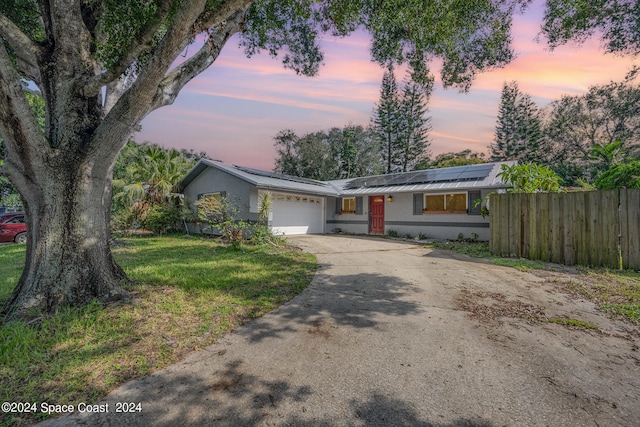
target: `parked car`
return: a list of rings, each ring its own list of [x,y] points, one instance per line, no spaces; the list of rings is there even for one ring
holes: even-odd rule
[[[12,213],[8,213],[0,214],[0,242],[7,242],[26,243],[27,239],[25,218],[25,214],[22,212],[16,212]]]

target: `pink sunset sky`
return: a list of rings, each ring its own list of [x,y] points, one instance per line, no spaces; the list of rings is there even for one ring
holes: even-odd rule
[[[298,76],[282,67],[280,59],[273,59],[266,52],[247,59],[235,38],[229,41],[214,64],[185,87],[173,105],[155,111],[142,122],[142,131],[135,135],[136,140],[154,142],[166,147],[184,148],[207,152],[210,157],[229,163],[267,170],[273,170],[275,154],[273,138],[281,129],[293,129],[298,135],[350,124],[368,125],[373,108],[379,97],[379,88],[384,70],[370,60],[368,35],[357,33],[343,40],[326,35],[322,43],[326,61],[318,76],[313,78]],[[583,94],[590,86],[623,79],[634,63],[633,58],[605,55],[596,39],[579,46],[563,46],[550,53],[543,42],[536,42],[543,12],[540,2],[535,2],[523,14],[514,16],[512,31],[516,59],[505,67],[478,75],[469,93],[461,93],[456,89],[443,90],[438,74],[438,64],[434,62],[432,68],[436,73],[436,84],[429,103],[432,125],[430,149],[433,155],[467,149],[486,153],[493,138],[501,90],[505,81],[517,80],[521,90],[531,95],[538,106],[543,107],[564,94]],[[400,82],[405,76],[399,71],[397,77]]]

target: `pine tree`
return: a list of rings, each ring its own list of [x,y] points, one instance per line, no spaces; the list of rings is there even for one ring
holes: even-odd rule
[[[399,117],[400,103],[398,93],[398,86],[395,77],[393,68],[390,66],[383,76],[380,93],[380,99],[374,109],[372,121],[373,127],[380,144],[380,151],[384,166],[384,172],[388,174],[396,171],[397,159],[397,148],[399,137]]]
[[[539,109],[528,94],[521,93],[516,82],[504,83],[502,92],[495,132],[495,143],[490,145],[491,154],[490,161],[516,160],[527,162],[537,161],[541,158],[542,125]]]
[[[541,113],[539,109],[532,99],[530,95],[521,93],[518,105],[518,143],[516,146],[516,158],[521,161],[526,163],[533,162],[540,162],[543,158],[545,154],[543,148],[543,137]]]
[[[431,118],[426,116],[428,110],[427,106],[427,102],[429,94],[420,86],[409,81],[405,83],[400,106],[400,131],[398,160],[402,171],[405,172],[413,169],[418,162],[429,155],[429,150],[428,133],[431,128]]]
[[[380,153],[384,163],[385,173],[404,172],[411,170],[420,160],[428,155],[428,132],[431,128],[430,117],[426,117],[429,90],[407,79],[400,91],[396,82],[393,69],[389,68],[384,74],[381,86],[380,99],[374,110],[372,121],[372,126],[380,145]]]

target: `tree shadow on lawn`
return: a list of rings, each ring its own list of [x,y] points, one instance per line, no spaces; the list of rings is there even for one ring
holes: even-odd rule
[[[284,333],[294,331],[296,325],[312,325],[320,318],[330,318],[339,325],[360,328],[376,327],[379,322],[377,315],[401,316],[420,312],[420,306],[406,298],[413,293],[419,292],[417,287],[396,277],[369,273],[335,276],[318,272],[309,287],[273,313],[284,319],[276,324],[266,321],[252,322],[237,333],[246,334],[252,342],[258,342],[266,338],[275,338]],[[149,248],[145,250],[145,258],[166,266],[165,276],[159,277],[149,273],[144,280],[165,285],[173,285],[186,289],[200,290],[213,289],[224,294],[249,301],[271,295],[277,298],[279,292],[292,296],[297,295],[290,282],[302,278],[302,272],[311,270],[316,265],[276,252],[269,254],[252,252],[248,249],[244,255],[227,263],[223,260],[229,249],[218,250],[203,260],[192,259],[188,256],[180,256],[180,248],[170,250]],[[144,269],[145,265],[135,261],[126,263],[129,269]],[[260,270],[255,275],[244,274],[244,270]],[[282,265],[291,265],[290,269],[283,272]],[[221,263],[206,263],[217,258]],[[211,252],[210,247],[202,250]]]
[[[77,425],[144,426],[198,426],[205,425],[225,427],[282,426],[296,426],[327,427],[339,425],[377,427],[494,427],[493,423],[480,419],[457,419],[450,423],[434,423],[424,418],[415,407],[415,403],[392,397],[379,390],[367,391],[367,398],[351,398],[347,396],[336,396],[333,401],[328,402],[321,397],[315,397],[311,385],[296,386],[287,381],[273,381],[245,372],[242,361],[234,360],[226,363],[223,372],[213,371],[210,376],[200,370],[195,374],[162,371],[144,378],[130,382],[107,397],[102,403],[109,403],[109,413],[75,413],[71,415],[45,421],[41,427]],[[128,413],[116,413],[117,402],[141,402],[141,410]]]
[[[236,332],[246,337],[252,342],[258,342],[266,338],[278,338],[284,333],[296,331],[300,326],[306,330],[310,327],[318,327],[318,322],[330,319],[338,325],[356,328],[376,328],[382,320],[382,316],[402,316],[419,313],[424,309],[417,303],[410,300],[410,295],[420,292],[418,287],[395,277],[376,274],[360,274],[336,276],[318,273],[310,286],[299,295],[272,313],[270,317],[249,324]]]

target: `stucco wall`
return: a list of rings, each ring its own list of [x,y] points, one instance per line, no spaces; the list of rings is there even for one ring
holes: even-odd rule
[[[409,235],[414,237],[421,234],[429,238],[455,240],[460,233],[467,239],[475,232],[480,240],[489,240],[489,218],[483,218],[479,215],[459,214],[431,214],[413,215],[413,193],[391,193],[393,199],[390,203],[386,199],[389,194],[385,194],[385,233],[393,230],[401,236]],[[331,232],[335,229],[348,233],[364,234],[368,233],[369,195],[363,195],[363,215],[345,214],[336,214],[335,205],[337,199],[329,197],[327,205],[327,232]],[[490,190],[481,190],[482,199],[489,194]]]
[[[326,211],[325,218],[327,218],[325,229],[326,234],[340,231],[348,233],[361,234],[368,234],[368,197],[363,197],[363,213],[359,215],[357,214],[336,214],[336,204],[340,199],[331,197],[327,197],[326,202]]]
[[[238,219],[245,220],[257,220],[257,190],[250,184],[229,174],[214,168],[208,168],[199,175],[185,188],[183,192],[190,206],[194,212],[198,194],[226,192],[226,197],[231,203],[239,208]],[[251,207],[252,198],[254,202],[253,210]]]

